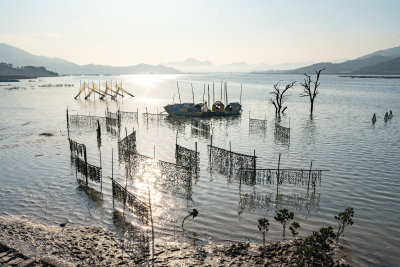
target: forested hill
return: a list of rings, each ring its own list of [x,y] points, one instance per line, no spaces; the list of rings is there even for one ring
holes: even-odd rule
[[[3,77],[11,77],[23,79],[24,78],[28,78],[47,77],[51,77],[58,76],[58,73],[53,72],[48,70],[44,67],[28,66],[18,67],[14,68],[12,64],[2,63],[0,63],[0,78]]]

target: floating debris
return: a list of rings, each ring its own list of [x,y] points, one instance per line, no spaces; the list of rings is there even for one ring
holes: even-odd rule
[[[52,133],[43,133],[39,134],[39,136],[42,136],[51,137],[55,135]]]

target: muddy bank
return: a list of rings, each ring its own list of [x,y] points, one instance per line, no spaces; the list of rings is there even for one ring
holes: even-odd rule
[[[68,224],[64,226],[47,226],[25,220],[15,216],[1,216],[0,221],[0,242],[11,248],[17,249],[24,260],[33,259],[35,264],[39,264],[43,260],[55,266],[114,266],[118,265],[141,266],[149,264],[149,251],[136,252],[113,233],[98,227],[68,227]],[[210,244],[202,246],[179,242],[155,242],[154,266],[262,266],[266,264],[270,266],[287,266],[296,264],[298,257],[296,252],[303,239],[299,238],[292,240],[270,243],[264,248],[256,244],[244,243],[235,243],[222,245]],[[334,245],[330,251],[337,263],[345,263],[340,254],[340,250]],[[151,243],[146,246],[140,248],[151,248]]]

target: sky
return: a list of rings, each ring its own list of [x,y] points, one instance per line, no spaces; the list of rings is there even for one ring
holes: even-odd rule
[[[383,49],[400,46],[400,0],[291,0],[258,1],[216,0],[157,0],[130,1],[80,0],[59,1],[49,0],[0,0],[0,42],[15,46],[33,54],[61,58],[80,64],[99,64],[119,66],[135,65],[139,63],[156,64],[179,61],[191,57],[201,60],[208,60],[216,64],[225,64],[244,61],[250,64],[264,63],[269,64],[332,61],[343,59],[353,59],[368,53]]]

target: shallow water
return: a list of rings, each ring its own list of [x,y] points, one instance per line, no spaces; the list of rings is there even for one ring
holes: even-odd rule
[[[274,138],[274,108],[266,102],[273,84],[281,79],[284,83],[303,79],[301,75],[190,74],[184,75],[144,75],[44,78],[16,83],[2,83],[0,87],[0,207],[0,215],[23,215],[29,219],[55,225],[68,220],[72,224],[100,225],[117,232],[113,209],[122,210],[123,206],[117,202],[113,205],[110,178],[112,172],[111,155],[114,150],[114,176],[118,182],[125,185],[126,180],[131,191],[147,202],[147,181],[126,179],[124,164],[118,162],[117,137],[109,134],[102,128],[102,145],[98,150],[95,128],[71,126],[70,135],[73,140],[86,144],[88,152],[88,162],[95,165],[101,164],[103,168],[102,201],[78,187],[74,166],[71,165],[66,123],[66,107],[73,114],[104,116],[106,108],[113,112],[119,108],[124,111],[139,111],[139,121],[123,122],[121,137],[125,136],[125,126],[131,133],[133,126],[136,131],[138,152],[158,159],[175,163],[175,141],[178,130],[178,144],[193,149],[196,141],[200,152],[200,177],[193,181],[191,200],[172,195],[161,188],[150,190],[157,238],[173,239],[174,228],[178,231],[183,218],[193,207],[199,210],[199,216],[185,221],[185,236],[194,236],[203,241],[223,242],[234,240],[261,242],[261,236],[257,228],[257,218],[268,217],[271,225],[266,239],[279,240],[282,234],[281,226],[274,221],[275,206],[250,201],[253,196],[274,195],[276,187],[268,185],[249,186],[241,183],[235,178],[209,172],[207,146],[211,139],[196,135],[191,130],[190,122],[184,122],[180,128],[170,122],[145,121],[140,114],[146,111],[155,113],[174,100],[179,101],[176,85],[178,80],[182,102],[192,102],[190,82],[194,84],[195,102],[202,102],[204,82],[210,84],[210,99],[213,100],[212,87],[213,80],[215,99],[220,99],[220,79],[228,81],[229,101],[239,101],[241,82],[243,86],[242,102],[244,111],[240,118],[211,119],[213,131],[213,145],[227,149],[231,140],[232,151],[252,155],[255,149],[258,168],[277,168],[278,154],[281,153],[281,168],[295,168],[308,169],[312,160],[314,169],[328,169],[323,173],[321,187],[315,188],[320,204],[308,210],[300,206],[290,206],[301,225],[300,235],[307,235],[323,226],[336,225],[334,215],[351,205],[355,210],[354,225],[346,229],[342,242],[353,265],[396,265],[400,260],[397,253],[400,242],[399,162],[400,134],[398,114],[400,114],[400,85],[396,79],[355,79],[326,75],[322,76],[320,94],[316,99],[314,118],[310,120],[308,99],[299,97],[301,89],[298,83],[290,94],[287,111],[282,123],[291,127],[290,145],[282,144]],[[135,97],[117,101],[93,99],[89,101],[72,99],[78,92],[80,80],[96,81],[112,80],[121,82]],[[251,118],[268,119],[267,132],[249,132],[249,110]],[[282,187],[279,193],[289,196],[306,193],[306,187]],[[74,84],[74,87],[40,87],[41,84]],[[383,116],[391,108],[395,117],[385,124]],[[140,227],[140,222],[127,213],[127,219]],[[89,182],[89,186],[100,192],[100,185]],[[373,113],[377,113],[376,125],[370,124]],[[53,137],[38,136],[43,132],[55,133]]]

